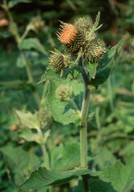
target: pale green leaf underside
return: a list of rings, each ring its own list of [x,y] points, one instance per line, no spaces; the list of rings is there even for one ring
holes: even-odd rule
[[[30,112],[24,112],[17,110],[16,112],[18,117],[19,117],[21,123],[24,127],[25,128],[34,129],[38,129],[36,130],[40,129],[40,123],[38,118],[37,113],[33,114]]]

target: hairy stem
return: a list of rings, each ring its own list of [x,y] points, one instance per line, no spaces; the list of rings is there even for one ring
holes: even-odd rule
[[[89,80],[89,76],[87,72],[83,58],[81,57],[79,61],[79,65],[81,70],[81,73],[83,78],[84,88],[84,93],[82,105],[81,112],[81,120],[80,137],[80,164],[81,168],[88,168],[88,155],[87,138],[87,129],[88,115],[89,107],[90,97],[90,93],[89,84],[90,84]],[[84,188],[84,192],[89,192],[88,180],[88,176],[86,175],[84,176],[82,176]]]
[[[87,162],[87,124],[88,112],[90,97],[90,92],[87,86],[85,85],[84,97],[82,105],[81,114],[81,122],[80,137],[80,153],[81,167],[86,168],[88,167]]]

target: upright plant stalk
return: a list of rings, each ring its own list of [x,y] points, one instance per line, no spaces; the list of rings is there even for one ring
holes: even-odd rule
[[[37,128],[37,133],[39,137],[40,143],[39,144],[42,151],[43,161],[43,165],[48,169],[50,169],[49,156],[49,154],[46,147],[46,143],[44,143],[44,139],[43,141],[44,136],[42,131],[40,127],[38,130]]]
[[[80,165],[82,168],[86,168],[88,167],[87,163],[88,165],[87,158],[87,123],[88,113],[90,97],[90,91],[88,85],[89,85],[89,81],[88,77],[86,73],[85,67],[84,67],[85,65],[82,55],[79,60],[79,65],[81,69],[81,73],[83,78],[84,88],[84,93],[82,106],[81,111],[81,119],[80,136]]]
[[[83,59],[82,56],[79,60],[79,65],[81,69],[81,73],[83,78],[84,88],[84,93],[82,106],[81,111],[81,119],[80,136],[80,164],[81,168],[88,168],[88,154],[87,135],[87,131],[88,113],[89,109],[90,95],[89,82],[89,78],[85,68],[85,64]],[[89,192],[88,179],[87,175],[83,175],[85,176],[82,176],[84,189],[84,192]]]
[[[18,46],[21,41],[23,39],[21,38],[19,33],[18,30],[16,23],[15,23],[13,18],[11,14],[7,4],[6,5],[6,1],[4,1],[3,6],[3,7],[5,10],[7,14],[10,21],[10,30],[12,34],[13,34],[17,43]],[[29,83],[31,83],[32,86],[34,86],[34,81],[31,69],[30,68],[29,63],[23,51],[21,50],[20,49],[21,57],[23,57],[23,58],[25,62],[25,67]],[[38,106],[39,106],[40,102],[39,96],[38,96],[37,92],[35,92],[34,88],[33,90],[33,96]]]
[[[82,168],[86,168],[88,167],[87,162],[87,124],[88,112],[90,97],[90,90],[89,90],[87,85],[85,84],[84,96],[82,105],[81,114],[81,121],[80,136],[80,156],[81,166]]]

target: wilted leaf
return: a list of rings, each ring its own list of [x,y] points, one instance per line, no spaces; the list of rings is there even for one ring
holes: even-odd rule
[[[40,143],[40,139],[38,135],[39,134],[34,133],[31,129],[22,129],[21,134],[20,132],[20,137],[26,140],[27,141],[31,142],[35,142]]]
[[[36,130],[40,129],[40,123],[38,118],[37,113],[33,114],[30,112],[25,112],[19,111],[17,110],[16,112],[19,118],[21,123],[24,127],[24,128],[27,127],[25,128],[36,129]]]

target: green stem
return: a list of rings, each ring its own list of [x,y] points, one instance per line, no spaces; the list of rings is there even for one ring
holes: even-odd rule
[[[88,112],[90,97],[90,92],[87,85],[85,85],[84,97],[81,111],[81,122],[80,137],[80,156],[81,166],[82,168],[86,168],[88,167],[87,156],[87,124]]]
[[[107,83],[108,87],[108,93],[110,105],[111,111],[115,110],[114,109],[113,95],[114,94],[112,88],[112,82],[111,75],[108,79]]]
[[[22,59],[23,60],[25,61],[25,66],[28,78],[29,82],[32,83],[33,83],[34,79],[33,81],[33,78],[29,64],[29,63],[25,55],[21,49],[20,51]]]
[[[5,0],[3,6],[3,7],[5,10],[8,16],[10,23],[10,28],[9,28],[11,33],[12,33],[17,43],[18,46],[18,48],[21,41],[21,37],[18,31],[18,28],[13,18],[11,13],[10,12],[9,8]],[[23,51],[19,49],[21,54],[21,56],[23,59],[25,63],[25,67],[29,83],[31,83],[31,86],[32,84],[34,88],[34,81],[31,69],[30,68],[29,62],[25,55]],[[40,101],[39,96],[35,90],[33,88],[33,96],[38,106],[39,106]]]
[[[28,79],[29,83],[32,83],[30,84],[34,86],[34,81],[32,73],[30,67],[29,63],[25,55],[22,50],[20,50],[21,56],[25,62],[25,67]],[[36,91],[34,89],[33,92],[33,96],[38,106],[40,105],[40,99]]]
[[[40,146],[42,151],[44,164],[47,169],[50,169],[49,158],[49,157],[46,147],[44,143],[41,143]]]
[[[43,163],[46,168],[49,169],[50,169],[49,156],[48,151],[47,151],[45,143],[43,141],[43,134],[41,130],[42,129],[38,129],[38,133],[41,143],[40,141],[40,146],[42,151],[43,157],[43,162],[45,163]]]
[[[83,168],[88,168],[88,155],[87,138],[87,129],[88,115],[89,107],[90,97],[90,93],[89,84],[90,84],[89,80],[89,76],[85,68],[85,64],[83,58],[81,57],[79,61],[79,65],[81,70],[82,78],[83,76],[84,90],[84,94],[82,106],[81,111],[81,120],[80,137],[80,167]],[[88,180],[88,176],[86,175],[84,176],[82,176],[84,188],[84,192],[89,192]]]

